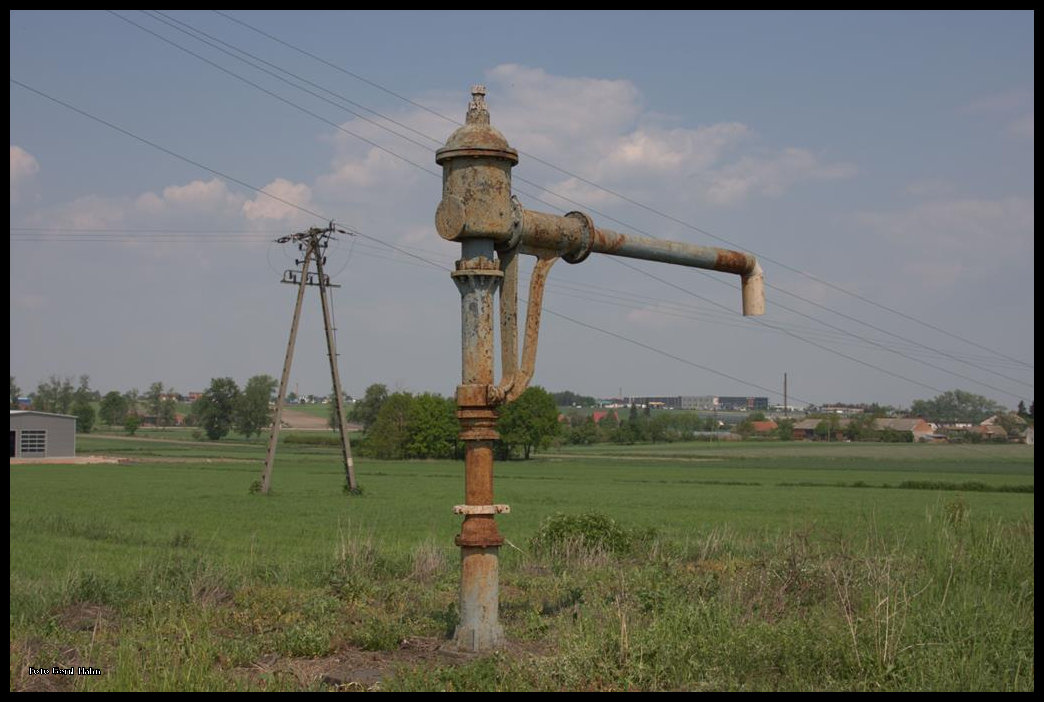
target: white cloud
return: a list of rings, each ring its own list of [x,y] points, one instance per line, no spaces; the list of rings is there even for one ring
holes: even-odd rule
[[[806,149],[761,145],[750,126],[735,121],[680,127],[645,109],[640,92],[631,81],[550,75],[542,69],[506,63],[487,71],[487,98],[492,124],[521,155],[515,171],[515,191],[527,207],[592,210],[620,202],[603,187],[658,207],[671,207],[698,199],[711,204],[734,205],[753,197],[777,197],[799,182],[849,177],[856,171],[851,165],[827,162]],[[415,223],[429,223],[439,196],[438,169],[432,154],[457,127],[424,110],[410,109],[388,115],[398,124],[384,123],[416,143],[410,144],[363,119],[348,120],[329,138],[334,147],[330,170],[314,179],[315,194],[333,215],[355,220],[359,209],[372,213],[357,225],[397,237],[396,230],[416,232]],[[463,121],[469,96],[464,88],[458,93],[427,98],[434,111]],[[371,214],[384,207],[396,214],[395,221]]]
[[[488,98],[494,125],[509,137],[509,141],[527,144],[526,148],[550,156],[555,154],[543,152],[540,146],[561,147],[562,137],[582,141],[614,137],[634,123],[642,115],[641,94],[630,81],[552,76],[541,69],[503,63],[486,73],[492,87]]]
[[[629,81],[551,76],[544,71],[511,64],[497,67],[487,74],[492,83],[489,100],[493,124],[508,137],[509,142],[522,152],[521,163],[525,164],[525,152],[531,151],[570,172],[611,189],[625,189],[642,198],[658,192],[661,198],[689,199],[693,192],[711,204],[732,205],[755,195],[776,197],[798,182],[851,177],[856,169],[850,164],[824,162],[808,150],[794,147],[775,148],[757,147],[752,128],[736,121],[689,127],[666,128],[661,117],[644,110],[639,91]],[[577,177],[558,178],[548,187],[572,198],[597,204],[607,198]],[[679,188],[678,178],[686,179],[685,187]]]
[[[244,202],[242,206],[243,215],[249,220],[273,220],[290,221],[304,217],[314,220],[314,215],[309,215],[301,210],[311,208],[312,201],[311,188],[305,184],[293,183],[285,179],[279,178],[265,186],[255,199]]]
[[[706,196],[710,202],[723,205],[731,205],[746,199],[753,194],[775,197],[782,195],[787,189],[799,182],[810,180],[832,180],[852,177],[856,171],[854,165],[842,163],[824,163],[808,150],[793,147],[789,147],[767,157],[745,156],[710,173]]]
[[[105,197],[90,195],[78,198],[52,211],[37,214],[32,220],[61,228],[82,229],[100,229],[138,226],[147,229],[177,226],[210,227],[229,227],[233,217],[238,219],[244,198],[229,191],[224,182],[218,179],[207,181],[192,181],[186,184],[168,186],[159,193],[149,191],[134,197]]]
[[[887,250],[902,251],[902,260],[892,264],[924,289],[936,287],[946,289],[962,280],[986,278],[1015,263],[1033,263],[1034,204],[1031,199],[1017,197],[995,200],[971,199],[936,200],[922,203],[910,209],[892,212],[858,214],[859,221],[885,240]]]
[[[970,114],[981,114],[1008,119],[1003,131],[1010,136],[1034,141],[1034,112],[1033,108],[1034,90],[1027,88],[1019,88],[984,96],[962,107],[959,111]]]
[[[10,201],[14,204],[18,199],[20,189],[39,172],[39,164],[35,157],[20,147],[11,144],[10,149]]]

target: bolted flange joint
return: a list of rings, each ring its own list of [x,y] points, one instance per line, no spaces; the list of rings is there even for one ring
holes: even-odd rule
[[[498,531],[493,515],[466,515],[461,527],[461,532],[454,539],[455,545],[463,547],[488,548],[501,546],[504,542],[504,538]]]
[[[457,415],[461,428],[458,435],[460,439],[467,441],[495,441],[501,437],[496,430],[498,415],[494,408],[492,399],[495,394],[496,387],[489,385],[459,385],[457,389],[456,396],[458,409]]]

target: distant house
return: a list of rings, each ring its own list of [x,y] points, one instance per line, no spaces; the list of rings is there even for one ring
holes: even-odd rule
[[[1000,421],[1000,415],[995,414],[980,422],[980,426],[990,426],[999,425]],[[1025,426],[1026,420],[1017,414],[1013,413],[1009,415],[1010,421],[1021,426]]]
[[[42,458],[75,456],[76,417],[71,415],[54,414],[35,411],[10,410],[10,458]]]
[[[979,425],[978,427],[974,427],[973,430],[982,435],[984,439],[996,441],[1006,440],[1008,436],[1008,431],[999,425],[994,425]]]
[[[772,420],[766,420],[764,421],[757,421],[751,422],[752,430],[755,435],[765,436],[771,434],[777,430],[778,426],[776,422]]]
[[[914,441],[929,441],[934,434],[934,430],[931,424],[920,418],[876,418],[874,422],[873,428],[878,431],[882,431],[889,430],[899,432],[911,432]]]
[[[822,422],[827,422],[831,421],[818,418],[808,418],[796,423],[793,428],[792,438],[796,440],[814,440],[819,438],[815,431],[817,426]],[[834,433],[829,440],[843,440],[844,436],[843,431],[852,420],[844,418],[840,418],[836,420],[836,428]]]

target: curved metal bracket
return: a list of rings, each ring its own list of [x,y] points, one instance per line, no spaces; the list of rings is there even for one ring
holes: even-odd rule
[[[550,269],[559,257],[552,254],[538,254],[531,277],[526,316],[523,352],[520,366],[518,352],[517,303],[518,269],[518,252],[517,247],[500,252],[500,266],[504,275],[500,291],[501,362],[503,376],[501,382],[491,390],[491,403],[497,405],[513,401],[526,390],[534,372],[544,289]]]

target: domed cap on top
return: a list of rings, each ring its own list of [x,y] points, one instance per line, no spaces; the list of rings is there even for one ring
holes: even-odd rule
[[[469,102],[465,125],[457,129],[448,139],[445,146],[436,152],[436,163],[441,164],[447,159],[460,156],[486,156],[497,157],[512,161],[512,165],[518,162],[517,151],[509,146],[504,136],[496,129],[490,126],[490,116],[485,101],[486,87],[476,84],[472,89],[472,100]]]

